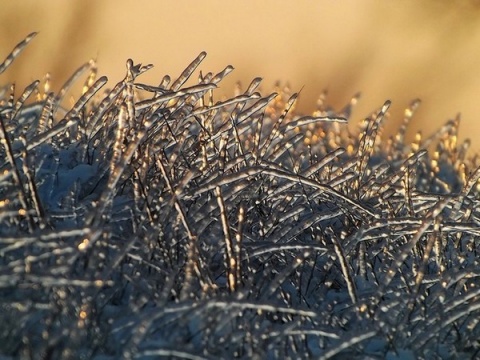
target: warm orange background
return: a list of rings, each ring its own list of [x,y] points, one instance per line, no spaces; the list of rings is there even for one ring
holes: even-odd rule
[[[203,49],[209,55],[200,68],[205,72],[219,71],[231,63],[236,69],[223,84],[222,91],[231,95],[235,81],[240,80],[245,84],[258,75],[264,78],[264,92],[269,91],[276,80],[288,81],[294,90],[303,89],[298,108],[305,112],[313,110],[317,94],[328,88],[330,104],[339,109],[358,91],[362,91],[362,97],[353,115],[358,121],[389,99],[393,100],[392,119],[399,119],[405,106],[414,98],[420,97],[423,101],[409,134],[420,129],[427,134],[458,113],[462,113],[461,135],[471,137],[475,150],[480,150],[479,128],[480,94],[480,5],[474,0],[406,0],[401,1],[375,0],[245,0],[239,1],[217,0],[191,1],[115,0],[24,0],[19,1],[2,1],[0,8],[0,57],[5,57],[15,44],[32,31],[39,31],[39,35],[11,68],[0,76],[0,84],[15,80],[20,88],[50,71],[56,89],[80,65],[91,58],[97,58],[100,74],[108,75],[112,86],[123,77],[126,59],[130,57],[136,62],[155,64],[155,68],[143,76],[143,82],[158,83],[165,73],[175,77]],[[392,122],[389,127],[390,132],[397,126]]]

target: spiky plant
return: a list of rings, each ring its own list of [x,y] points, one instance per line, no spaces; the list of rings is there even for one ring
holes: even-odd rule
[[[412,144],[405,143],[405,131],[419,101],[413,102],[397,135],[387,140],[381,138],[382,124],[387,115],[389,101],[365,120],[354,134],[344,124],[356,99],[338,114],[320,102],[314,115],[301,117],[292,112],[297,95],[284,92],[263,97],[256,90],[261,80],[255,79],[246,90],[224,101],[214,102],[214,88],[233,69],[230,65],[218,74],[200,74],[196,86],[184,85],[207,54],[201,53],[173,83],[166,75],[157,87],[139,83],[137,78],[151,67],[127,62],[126,78],[107,91],[105,77],[96,78],[96,64],[86,63],[56,95],[36,81],[18,95],[13,86],[5,87],[0,106],[0,295],[0,352],[4,357],[39,358],[301,358],[438,358],[478,354],[480,331],[479,245],[479,168],[466,156],[467,144],[457,145],[458,119],[449,122],[427,140],[418,135]],[[73,106],[66,106],[65,93],[84,72],[88,74],[82,95]],[[0,67],[1,74],[34,36],[20,43]]]

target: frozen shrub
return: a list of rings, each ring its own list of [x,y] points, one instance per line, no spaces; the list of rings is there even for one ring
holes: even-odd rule
[[[314,115],[301,117],[292,110],[297,95],[284,91],[264,97],[257,92],[259,78],[229,100],[215,101],[214,88],[233,68],[229,66],[219,73],[200,74],[196,85],[185,86],[206,54],[202,52],[174,82],[166,75],[158,86],[141,84],[137,78],[151,67],[127,62],[126,77],[107,91],[105,77],[96,78],[95,63],[86,63],[56,95],[36,81],[19,95],[13,87],[5,86],[0,103],[0,302],[0,353],[6,357],[37,358],[317,358],[437,358],[478,355],[480,327],[478,179],[480,175],[475,159],[467,159],[468,144],[456,144],[459,119],[449,122],[428,139],[418,135],[412,145],[405,142],[404,133],[419,101],[414,101],[405,113],[405,121],[394,138],[382,139],[382,124],[388,116],[388,101],[361,124],[358,133],[350,133],[345,124],[356,99],[338,114],[320,102]],[[87,72],[83,94],[72,107],[64,99],[70,85]],[[2,73],[34,35],[28,36],[0,66]]]

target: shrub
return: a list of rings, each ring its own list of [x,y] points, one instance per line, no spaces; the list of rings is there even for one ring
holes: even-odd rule
[[[128,59],[126,77],[108,91],[106,77],[96,78],[96,66],[91,62],[80,68],[57,94],[49,92],[48,83],[34,82],[17,97],[13,87],[4,87],[0,111],[1,156],[0,197],[0,353],[5,356],[28,358],[309,358],[333,358],[340,356],[379,358],[435,358],[478,354],[480,327],[478,180],[480,176],[475,159],[466,158],[468,143],[457,145],[458,119],[449,122],[428,139],[418,135],[413,144],[405,144],[404,132],[419,102],[415,100],[406,111],[404,122],[395,138],[382,139],[382,124],[388,116],[388,101],[361,124],[357,133],[350,132],[345,124],[355,100],[339,113],[329,109],[320,100],[313,116],[299,116],[292,111],[297,96],[284,91],[264,97],[256,91],[261,80],[255,78],[245,91],[223,101],[214,100],[214,88],[233,69],[230,65],[218,74],[199,74],[197,85],[185,86],[206,54],[202,52],[174,82],[166,75],[158,86],[144,85],[136,79],[152,66],[136,65]],[[83,93],[72,107],[65,98],[69,87],[87,72]],[[34,36],[20,43],[0,67],[1,74]]]

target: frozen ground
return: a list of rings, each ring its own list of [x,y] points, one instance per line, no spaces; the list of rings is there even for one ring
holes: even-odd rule
[[[199,74],[197,86],[184,85],[206,54],[202,54],[173,82],[166,76],[157,87],[144,85],[136,78],[149,68],[128,62],[126,78],[107,91],[107,78],[95,78],[94,64],[84,65],[87,76],[83,94],[74,106],[66,106],[67,89],[54,95],[36,82],[23,92],[5,87],[1,103],[0,194],[0,354],[5,358],[82,358],[91,359],[144,358],[226,359],[235,358],[297,358],[428,359],[479,357],[480,322],[478,177],[477,159],[468,158],[465,145],[456,143],[458,120],[451,121],[430,138],[418,137],[413,144],[405,144],[404,131],[418,103],[413,103],[406,113],[404,125],[393,139],[380,138],[388,102],[360,125],[358,133],[349,133],[345,124],[351,105],[336,113],[321,103],[313,117],[297,117],[289,110],[296,95],[261,96],[256,90],[257,80],[233,98],[217,102],[213,90],[232,67],[217,74]],[[0,66],[2,73],[13,57]]]

